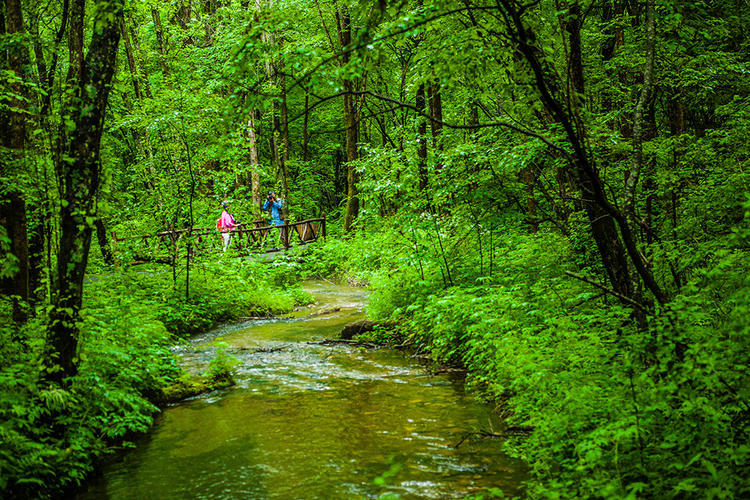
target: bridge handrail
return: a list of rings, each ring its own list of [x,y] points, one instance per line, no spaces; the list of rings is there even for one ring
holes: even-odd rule
[[[206,227],[194,227],[171,230],[165,230],[152,234],[122,237],[118,237],[113,233],[112,240],[118,242],[139,239],[143,239],[167,236],[174,234],[179,234],[183,235],[186,233],[190,236],[196,236],[211,235],[222,231],[216,228]],[[318,222],[324,223],[326,220],[324,216],[319,218],[313,218],[280,225],[269,225],[258,227],[245,227],[249,224],[254,224],[258,222],[262,222],[267,223],[267,221],[254,221],[251,223],[241,223],[236,225],[231,231],[235,231],[244,233],[249,232],[258,232],[280,228],[291,228],[299,225]],[[322,237],[325,237],[325,229],[323,229]]]
[[[237,243],[242,249],[247,245],[248,250],[254,246],[265,250],[270,233],[275,229],[279,230],[279,241],[285,250],[292,246],[292,234],[294,229],[301,245],[316,241],[321,237],[326,238],[326,215],[322,216],[280,225],[268,225],[268,220],[258,220],[247,223],[237,224],[230,232],[237,235]],[[139,241],[148,246],[153,246],[149,241],[157,240],[156,245],[152,250],[157,250],[165,244],[173,249],[168,252],[173,260],[184,242],[187,246],[189,254],[198,252],[199,247],[210,246],[212,239],[203,237],[212,236],[217,236],[224,231],[214,227],[191,227],[179,229],[159,231],[155,233],[134,236],[118,237],[114,231],[111,232],[112,250],[116,251],[119,242],[130,241]],[[263,251],[277,251],[281,248],[277,248]]]

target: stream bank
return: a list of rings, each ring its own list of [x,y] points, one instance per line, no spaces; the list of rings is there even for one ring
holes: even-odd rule
[[[346,345],[324,346],[307,342],[336,336],[343,326],[363,317],[367,296],[365,290],[313,281],[305,286],[318,300],[314,310],[299,311],[288,318],[227,325],[192,339],[191,345],[174,348],[179,352],[185,369],[195,374],[205,371],[217,348],[229,348],[239,361],[234,387],[207,393],[166,409],[157,419],[151,431],[136,442],[135,449],[112,458],[79,498],[372,498],[391,493],[403,498],[435,498],[458,497],[485,492],[487,488],[499,488],[507,495],[517,494],[524,476],[522,463],[501,453],[499,441],[469,437],[503,427],[491,408],[463,392],[463,379],[444,374],[432,377],[419,363],[389,349],[368,350]]]

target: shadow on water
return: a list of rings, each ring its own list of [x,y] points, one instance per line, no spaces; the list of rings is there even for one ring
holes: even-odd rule
[[[524,477],[522,464],[501,453],[499,442],[491,440],[467,440],[455,447],[467,433],[502,428],[491,409],[464,394],[461,384],[443,375],[429,376],[419,364],[397,352],[386,350],[364,350],[349,346],[319,346],[307,341],[335,336],[346,323],[362,318],[367,296],[363,290],[314,281],[305,286],[318,299],[316,305],[287,319],[248,322],[224,327],[194,338],[191,346],[178,348],[186,369],[196,372],[204,371],[212,356],[212,343],[218,339],[229,345],[240,362],[234,387],[204,395],[163,411],[149,434],[136,443],[136,448],[124,453],[105,466],[101,474],[79,498],[376,498],[388,492],[401,498],[458,498],[490,488],[501,488],[506,495],[518,494],[518,484]],[[281,347],[275,352],[255,352],[257,348]]]

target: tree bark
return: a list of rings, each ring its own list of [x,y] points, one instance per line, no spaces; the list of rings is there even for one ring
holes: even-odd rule
[[[100,161],[99,150],[111,80],[114,74],[124,5],[123,0],[98,0],[93,21],[95,27],[87,53],[83,55],[83,29],[72,22],[69,43],[71,61],[81,61],[79,71],[68,72],[76,77],[70,81],[74,92],[63,113],[76,124],[72,130],[67,129],[60,144],[64,145],[56,165],[61,191],[61,230],[56,277],[48,326],[47,355],[45,359],[48,380],[64,385],[66,378],[75,375],[77,368],[76,356],[83,291],[83,280],[88,258],[93,223],[96,218],[94,211],[95,195],[99,185]],[[80,7],[82,16],[83,1],[75,1],[76,9]],[[71,22],[77,17],[71,15]]]
[[[648,0],[646,8],[646,62],[644,70],[642,89],[634,112],[633,125],[633,153],[631,167],[625,182],[625,208],[628,221],[632,224],[636,216],[635,201],[635,192],[639,177],[643,167],[644,113],[652,91],[653,81],[652,83],[654,64],[655,40],[654,0]]]
[[[52,90],[53,88],[59,54],[59,46],[68,28],[68,21],[70,9],[69,0],[63,0],[61,24],[56,36],[53,48],[53,52],[51,62],[49,69],[46,73],[46,80],[42,84],[42,88],[46,91],[42,97],[41,116],[47,116],[50,110]]]
[[[143,99],[143,95],[141,91],[141,88],[133,51],[127,31],[124,18],[120,24],[120,35],[124,45],[125,51],[134,91],[137,100],[140,101]]]
[[[7,235],[10,240],[10,252],[17,258],[16,265],[18,269],[12,277],[2,280],[2,293],[13,297],[12,320],[18,324],[23,323],[28,319],[26,304],[30,297],[29,274],[29,262],[27,233],[26,206],[18,191],[13,191],[4,194],[0,203],[0,224],[6,229]]]
[[[140,81],[144,97],[150,100],[153,96],[151,92],[148,77],[144,69],[143,55],[141,51],[140,42],[136,26],[132,20],[129,24],[125,18],[125,24],[128,28],[129,38],[132,44],[135,66],[137,70],[137,77]]]
[[[157,42],[160,56],[159,61],[163,75],[167,77],[170,73],[166,58],[167,49],[159,10],[153,6],[151,8],[151,14],[154,25]]]
[[[358,151],[357,146],[359,138],[359,132],[356,102],[353,93],[355,86],[354,81],[350,78],[346,78],[343,83],[345,93],[343,97],[343,106],[345,130],[345,139],[347,158],[347,200],[344,223],[344,232],[348,233],[352,230],[354,221],[358,215],[359,209],[359,199],[357,186],[359,179],[359,175],[353,163],[358,157]],[[350,53],[344,51],[351,44],[351,18],[348,10],[344,8],[336,12],[339,43],[342,51],[341,60],[342,67],[350,62]]]
[[[310,94],[306,93],[305,98],[305,108],[302,133],[303,140],[302,157],[302,161],[305,162],[308,160],[308,153],[309,137],[308,132],[309,110],[309,95]]]
[[[257,110],[251,109],[249,114],[247,126],[247,136],[249,149],[250,175],[250,181],[252,197],[252,201],[255,213],[259,212],[261,205],[260,176],[259,175],[259,156],[257,134]]]
[[[284,201],[282,208],[282,219],[288,222],[289,218],[289,173],[288,169],[290,145],[289,138],[287,98],[285,72],[283,66],[276,73],[278,76],[278,82],[282,97],[280,105],[280,128],[282,148],[279,167],[282,183],[282,197]],[[279,48],[283,42],[279,39]]]
[[[442,99],[440,89],[440,83],[437,81],[427,87],[428,100],[431,119],[430,123],[433,142],[433,147],[436,153],[440,153],[443,151],[442,134],[442,123],[443,119],[442,106]],[[442,169],[442,163],[436,160],[434,170],[438,174]]]
[[[424,113],[425,105],[425,88],[424,84],[420,84],[417,89],[415,103],[418,113],[416,117],[417,123],[417,150],[418,168],[419,190],[424,192],[427,188],[429,184],[429,178],[427,168],[427,136],[426,138],[427,127],[426,120],[420,115]]]
[[[97,217],[94,224],[95,224],[97,235],[97,239],[104,262],[109,265],[114,265],[114,260],[112,252],[110,246],[105,225],[101,218]]]
[[[2,143],[9,150],[11,159],[10,165],[3,165],[4,174],[19,175],[25,161],[26,135],[27,120],[24,111],[27,107],[26,74],[26,67],[29,63],[28,49],[21,40],[25,32],[22,8],[19,0],[5,0],[4,32],[14,39],[5,52],[8,61],[1,61],[15,77],[10,84],[10,88],[14,94],[10,102],[10,109],[2,121]],[[14,296],[12,317],[16,323],[26,322],[27,316],[26,303],[30,300],[28,235],[25,198],[22,192],[14,186],[9,186],[2,196],[0,203],[2,207],[2,217],[11,242],[10,251],[17,259],[18,270],[7,284],[7,291]]]
[[[568,58],[568,69],[572,86],[572,92],[568,94],[568,104],[576,131],[570,139],[576,143],[578,154],[575,178],[581,191],[584,206],[590,222],[592,233],[611,283],[616,291],[627,297],[632,298],[633,292],[629,274],[626,253],[621,242],[614,220],[604,207],[595,201],[597,196],[604,197],[603,185],[597,168],[592,162],[585,148],[586,132],[580,113],[585,87],[582,58],[582,47],[580,33],[582,22],[582,14],[580,4],[575,0],[569,7],[565,28],[568,34],[569,51]]]
[[[78,81],[81,73],[84,61],[84,52],[83,48],[84,38],[84,28],[85,0],[71,0],[70,11],[70,21],[68,25],[68,37],[69,63],[66,83],[74,82]]]

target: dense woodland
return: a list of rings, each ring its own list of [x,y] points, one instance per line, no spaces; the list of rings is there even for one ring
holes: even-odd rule
[[[311,276],[345,279],[371,286],[370,316],[400,324],[378,340],[407,342],[441,362],[465,366],[476,393],[493,401],[510,423],[524,429],[503,445],[529,464],[528,497],[747,498],[750,494],[750,130],[750,5],[744,0],[497,0],[352,2],[321,0],[5,0],[0,10],[0,66],[1,194],[0,493],[20,497],[55,496],[80,484],[108,448],[149,427],[158,391],[181,376],[168,346],[182,336],[255,311],[280,312],[306,301],[295,280]],[[329,238],[273,267],[217,255],[205,257],[193,272],[135,272],[111,244],[111,233],[126,236],[213,225],[227,199],[239,220],[257,220],[266,190],[281,194],[289,222],[327,214]]]

